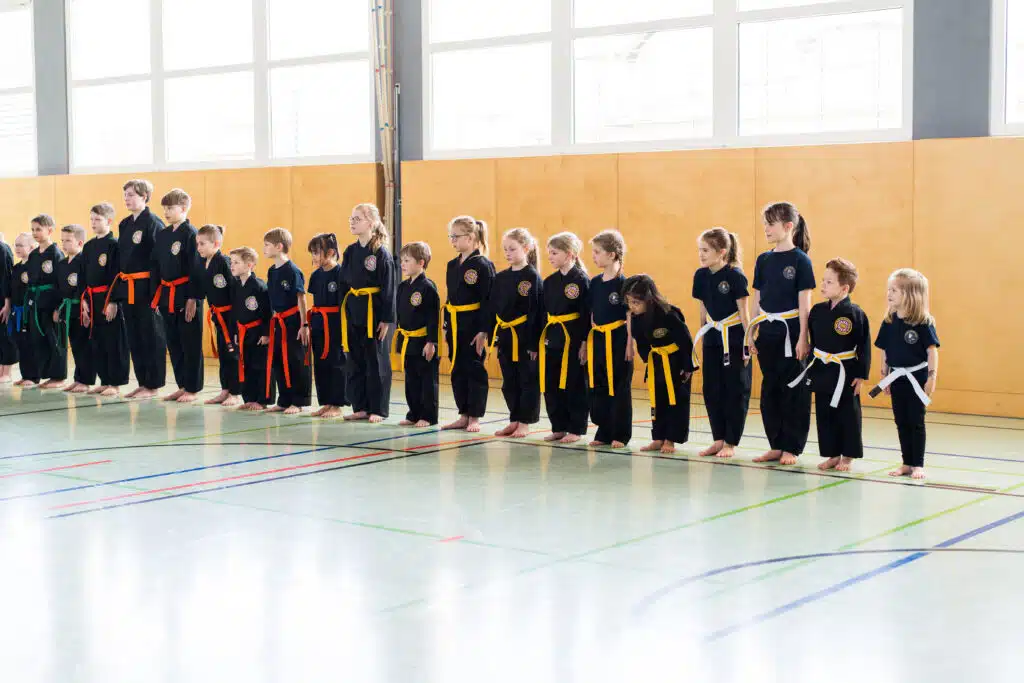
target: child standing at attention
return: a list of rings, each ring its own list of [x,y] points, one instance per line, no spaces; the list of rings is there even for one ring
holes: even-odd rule
[[[199,229],[196,240],[197,251],[200,259],[198,272],[194,276],[197,283],[196,291],[207,301],[207,325],[210,330],[214,356],[219,362],[219,377],[221,390],[218,395],[205,401],[205,405],[222,405],[229,408],[241,404],[241,390],[238,378],[238,351],[233,342],[235,325],[233,313],[231,286],[234,279],[231,270],[230,258],[221,252],[224,227],[208,223]]]
[[[469,432],[480,432],[480,419],[485,414],[489,387],[487,371],[484,362],[488,333],[485,316],[482,306],[489,296],[495,274],[493,263],[487,257],[487,224],[470,216],[460,216],[453,219],[448,226],[449,239],[459,255],[447,263],[446,279],[448,299],[445,305],[445,331],[451,365],[451,379],[454,397],[460,417],[455,421],[444,426],[443,429],[464,429]]]
[[[871,359],[869,322],[863,310],[848,298],[857,284],[858,274],[855,265],[841,257],[828,261],[820,290],[826,301],[815,305],[809,314],[809,327],[813,358],[805,371],[789,385],[794,388],[809,374],[808,384],[812,387],[815,398],[819,454],[826,459],[818,468],[824,470],[849,471],[853,460],[863,457],[861,406],[860,396],[862,383],[868,378]]]
[[[0,384],[12,383],[12,366],[18,362],[18,348],[9,322],[13,310],[12,285],[14,258],[10,248],[3,239],[4,234],[0,233],[0,306],[0,364]]]
[[[391,334],[395,319],[395,293],[397,282],[394,259],[388,247],[389,237],[376,205],[364,203],[353,208],[350,218],[350,231],[357,241],[347,247],[342,260],[342,277],[349,288],[343,300],[342,317],[343,348],[348,357],[348,394],[355,413],[345,416],[347,420],[368,420],[372,423],[380,423],[389,415],[392,374],[390,358]]]
[[[395,338],[396,347],[402,360],[405,377],[405,393],[409,410],[400,425],[422,427],[434,425],[438,420],[439,359],[437,352],[440,303],[435,284],[424,273],[431,259],[430,247],[424,242],[413,242],[403,246],[400,253],[402,273],[407,278],[398,285],[397,306],[398,327]]]
[[[304,361],[310,338],[309,328],[306,319],[305,283],[303,273],[288,257],[293,240],[290,232],[282,228],[273,228],[264,235],[264,257],[274,260],[268,271],[267,285],[273,316],[270,322],[268,355],[266,369],[266,395],[270,396],[273,383],[277,386],[278,403],[267,412],[283,412],[288,415],[298,414],[311,403],[311,382],[310,373]]]
[[[509,268],[497,274],[487,301],[488,325],[494,324],[490,347],[498,343],[498,357],[503,379],[502,391],[510,413],[510,424],[495,434],[523,439],[528,433],[529,425],[540,420],[540,391],[537,361],[542,315],[542,283],[537,268],[537,242],[525,228],[514,228],[503,235],[503,249]]]
[[[890,395],[903,458],[903,466],[891,472],[891,476],[910,476],[915,479],[925,478],[924,461],[926,442],[926,412],[936,387],[940,346],[934,320],[928,309],[928,280],[920,272],[910,269],[899,269],[889,277],[887,294],[888,310],[874,344],[882,350],[882,382],[870,393],[874,397],[883,390]]]
[[[701,267],[694,276],[692,297],[701,302],[701,327],[694,339],[694,346],[703,339],[703,395],[714,442],[710,447],[700,452],[700,456],[732,457],[744,431],[752,382],[752,367],[744,344],[745,334],[749,323],[747,279],[741,269],[738,237],[719,226],[703,232],[698,241],[698,251]],[[692,364],[697,367],[695,355]]]
[[[341,335],[341,300],[349,289],[342,276],[342,268],[339,264],[339,246],[335,233],[321,233],[314,236],[308,244],[314,270],[311,274],[308,289],[313,298],[313,307],[307,311],[307,321],[310,327],[311,349],[313,360],[313,372],[318,401],[320,408],[313,413],[313,417],[334,418],[341,416],[341,407],[349,404],[346,395],[346,357],[343,349]]]
[[[540,388],[544,395],[552,433],[543,439],[569,444],[579,441],[588,430],[589,396],[585,368],[588,331],[591,325],[590,302],[590,279],[580,260],[583,243],[574,233],[564,232],[550,237],[547,244],[547,259],[555,271],[543,282],[543,303],[546,314],[546,323],[540,337]]]
[[[623,237],[618,231],[608,230],[597,235],[591,240],[594,262],[603,272],[590,281],[590,309],[592,313],[592,327],[587,338],[587,352],[591,393],[591,419],[597,426],[597,432],[591,445],[596,447],[610,444],[614,448],[623,448],[632,437],[632,405],[633,347],[627,324],[627,307],[621,291],[624,284],[623,263],[626,247]]]
[[[34,244],[31,233],[21,233],[16,238],[14,244],[14,255],[20,261],[13,266],[11,274],[11,292],[12,308],[7,322],[8,334],[14,339],[18,349],[19,369],[22,378],[14,382],[14,386],[31,388],[37,385],[39,380],[38,360],[35,349],[29,340],[29,333],[27,327],[26,302],[29,279],[27,261]]]
[[[675,445],[688,441],[690,410],[690,379],[695,368],[692,362],[692,340],[681,310],[668,303],[649,276],[639,275],[626,279],[622,290],[631,314],[631,328],[640,356],[646,360],[646,375],[653,422],[651,443],[643,447],[642,451],[659,451],[666,454],[675,452]]]
[[[235,279],[231,284],[232,304],[237,331],[235,345],[238,350],[238,375],[244,404],[238,409],[245,411],[262,411],[276,399],[273,383],[267,381],[269,332],[273,312],[266,283],[253,274],[258,259],[256,251],[248,247],[241,247],[230,251],[231,272]]]
[[[60,295],[57,289],[57,266],[65,257],[52,238],[55,224],[51,216],[43,214],[31,220],[32,236],[37,246],[28,256],[27,264],[28,282],[25,313],[29,335],[29,341],[35,349],[37,359],[39,376],[36,380],[49,379],[40,386],[44,389],[62,388],[67,376],[67,348],[58,337],[58,331],[52,315],[60,303]]]
[[[89,392],[106,397],[119,396],[120,387],[128,383],[130,367],[129,346],[124,314],[120,303],[110,300],[111,285],[120,273],[120,244],[110,230],[116,213],[112,204],[103,202],[92,207],[90,211],[90,224],[94,234],[94,238],[86,242],[82,252],[84,285],[81,308],[83,324],[89,328],[90,345],[100,386]]]
[[[754,273],[754,310],[756,314],[747,331],[748,337],[757,328],[756,344],[750,347],[751,353],[758,356],[763,377],[760,402],[763,423],[770,450],[753,462],[777,461],[783,465],[793,465],[804,449],[810,425],[811,392],[803,383],[791,388],[787,385],[804,370],[803,360],[809,355],[808,319],[815,282],[812,264],[807,254],[810,247],[809,229],[804,218],[791,203],[784,202],[768,205],[763,212],[766,239],[775,248],[758,256]]]
[[[57,273],[57,285],[61,302],[53,315],[53,320],[57,327],[61,345],[65,347],[70,340],[75,366],[73,383],[63,390],[67,393],[86,393],[96,383],[96,372],[94,366],[88,327],[84,324],[80,307],[84,285],[84,260],[80,257],[86,237],[85,227],[75,224],[65,226],[61,229],[61,244],[67,258],[58,264]]]

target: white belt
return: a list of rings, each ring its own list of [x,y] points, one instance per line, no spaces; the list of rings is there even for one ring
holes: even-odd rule
[[[693,340],[692,364],[695,369],[699,367],[696,350],[697,342],[711,330],[716,330],[722,335],[723,351],[723,365],[727,367],[730,363],[728,336],[730,328],[742,324],[742,322],[738,310],[730,316],[720,321],[709,320],[705,325],[700,328]]]
[[[846,372],[843,363],[844,360],[854,360],[857,356],[857,352],[856,348],[850,351],[834,354],[828,353],[816,348],[813,350],[813,357],[811,361],[803,371],[795,380],[788,384],[789,388],[794,388],[802,381],[816,361],[820,361],[826,365],[831,364],[838,364],[839,368],[838,381],[834,390],[830,404],[832,408],[838,407],[846,380]]]
[[[931,400],[913,374],[928,367],[928,362],[926,361],[909,368],[904,367],[898,368],[891,368],[889,373],[871,392],[872,397],[877,396],[880,392],[888,387],[901,377],[906,377],[910,382],[916,394],[925,406],[930,406]]]
[[[752,319],[748,327],[745,339],[745,345],[749,347],[749,338],[756,326],[764,322],[781,323],[785,324],[786,331],[785,346],[785,357],[789,358],[793,357],[793,351],[790,336],[789,326],[787,322],[789,320],[798,318],[800,313],[798,308],[789,311],[778,313],[774,313],[762,312]]]

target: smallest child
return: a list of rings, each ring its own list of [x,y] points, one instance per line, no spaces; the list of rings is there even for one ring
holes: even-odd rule
[[[22,378],[14,382],[14,386],[31,388],[38,385],[40,372],[38,359],[29,337],[26,303],[29,281],[27,260],[34,246],[34,240],[30,233],[25,232],[18,235],[14,243],[14,255],[20,261],[12,267],[11,284],[11,296],[12,308],[7,322],[9,335],[15,339],[18,350],[19,369]]]
[[[82,293],[85,287],[84,260],[81,256],[86,237],[85,227],[75,224],[61,227],[61,243],[66,259],[57,263],[57,287],[62,300],[52,317],[57,326],[60,343],[65,346],[70,341],[75,366],[73,382],[63,390],[70,393],[85,393],[96,383],[96,372],[89,335],[90,329],[84,324],[81,308]]]
[[[399,423],[403,426],[427,427],[438,423],[438,410],[439,360],[437,353],[440,302],[435,283],[426,276],[425,271],[431,259],[431,248],[424,242],[413,242],[402,246],[400,253],[401,272],[405,278],[399,285],[396,293],[398,329],[395,336],[395,349],[401,357],[404,371],[406,400],[409,408],[405,419]]]
[[[270,320],[273,314],[266,283],[253,274],[258,258],[255,250],[249,247],[242,247],[230,251],[231,274],[237,279],[231,283],[232,305],[237,333],[233,342],[238,352],[238,378],[244,403],[238,410],[257,411],[264,410],[275,400],[274,384],[266,382]]]

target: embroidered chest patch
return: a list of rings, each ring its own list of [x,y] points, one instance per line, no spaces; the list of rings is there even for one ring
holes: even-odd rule
[[[78,281],[78,273],[70,273],[67,278],[67,281],[70,287],[77,287]]]
[[[464,277],[464,282],[470,285],[474,285],[478,280],[478,274],[476,270],[472,269],[465,270]]]
[[[98,256],[98,263],[101,267],[105,267],[108,261],[108,255],[105,253],[103,253]]]
[[[143,237],[143,232],[140,230],[133,232],[132,238],[132,242],[137,245],[142,243]]]
[[[24,284],[28,284],[29,280],[29,276],[27,272],[26,270],[26,272],[22,272],[21,277],[21,282]]]
[[[227,280],[223,274],[216,274],[213,279],[213,283],[216,288],[221,289],[225,288],[227,285]]]
[[[609,294],[608,299],[609,303],[613,305],[618,305],[621,301],[621,295],[617,292],[614,291]]]
[[[719,293],[724,294],[728,294],[731,290],[731,286],[729,282],[724,280],[719,283],[717,288]]]
[[[286,280],[284,280],[280,283],[283,290],[288,291],[291,289],[291,282]]]
[[[329,292],[333,293],[337,292],[338,286],[337,282],[332,281],[328,283],[327,288]]]
[[[51,260],[47,260],[42,263],[41,268],[42,272],[46,274],[51,274],[53,271],[53,264]]]
[[[170,250],[171,254],[176,256],[180,253],[181,247],[181,241],[176,241],[171,244]]]
[[[418,307],[422,302],[422,292],[413,292],[410,297],[410,304],[415,307]]]
[[[841,317],[835,320],[833,328],[836,333],[841,336],[847,336],[852,332],[853,326],[852,319],[845,317]]]
[[[657,339],[661,339],[667,336],[668,332],[667,328],[656,328],[653,333],[653,337]]]
[[[909,345],[914,345],[918,343],[919,339],[918,333],[914,330],[907,330],[904,335],[905,342]]]
[[[377,266],[377,261],[375,255],[368,255],[364,260],[364,266],[366,270],[371,271],[375,271]]]
[[[788,266],[783,269],[783,277],[788,280],[794,280],[796,276],[796,268],[793,266]]]
[[[578,285],[574,283],[570,283],[565,286],[564,290],[564,294],[567,299],[574,300],[578,298],[580,293],[580,289]]]
[[[255,296],[250,296],[246,298],[245,303],[246,308],[251,311],[256,311],[258,308],[258,302]]]
[[[518,293],[522,296],[528,296],[532,286],[532,282],[524,280],[519,282],[517,289]]]

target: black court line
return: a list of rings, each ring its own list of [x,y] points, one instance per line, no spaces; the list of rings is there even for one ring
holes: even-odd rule
[[[129,404],[137,402],[130,400],[123,400],[119,401],[112,401],[93,404],[94,403],[50,408],[44,408],[13,413],[4,413],[0,414],[0,418],[15,417],[44,413],[61,412],[68,412],[90,408],[97,408]],[[142,403],[142,400],[137,403]]]

